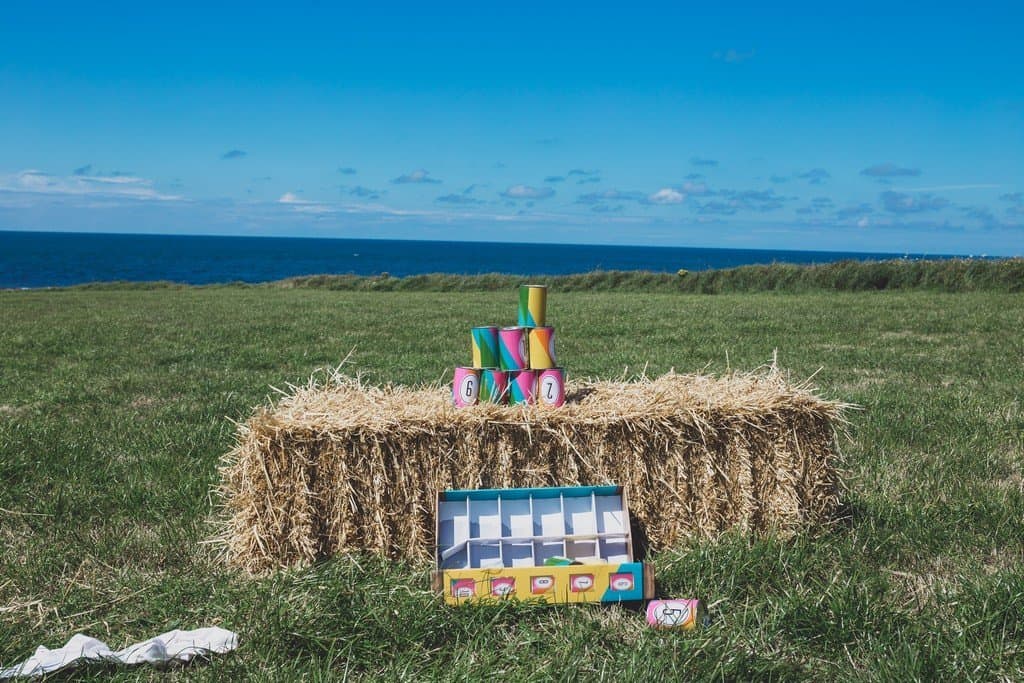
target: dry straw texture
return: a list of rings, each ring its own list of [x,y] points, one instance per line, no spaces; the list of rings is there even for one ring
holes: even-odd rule
[[[750,533],[788,533],[833,519],[840,505],[835,426],[843,424],[844,404],[819,398],[809,386],[790,384],[774,367],[756,372],[717,377],[673,374],[630,382],[599,381],[570,385],[567,405],[557,408],[483,405],[461,410],[452,407],[449,388],[372,387],[340,374],[293,390],[275,405],[261,409],[238,430],[236,447],[224,458],[221,493],[228,517],[223,539],[230,562],[255,574],[305,564],[345,551],[366,551],[391,557],[432,558],[434,499],[440,489],[617,483],[627,488],[632,516],[653,550],[669,547],[688,536],[712,537],[732,527]]]

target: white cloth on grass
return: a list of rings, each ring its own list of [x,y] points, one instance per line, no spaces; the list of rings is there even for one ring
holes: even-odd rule
[[[74,635],[63,648],[52,650],[40,645],[33,656],[20,664],[0,670],[0,681],[18,677],[38,677],[69,667],[88,662],[107,662],[123,665],[133,665],[145,663],[160,664],[176,661],[187,662],[197,656],[226,653],[236,649],[239,637],[233,632],[215,626],[188,631],[174,630],[114,652],[102,641],[80,634]]]

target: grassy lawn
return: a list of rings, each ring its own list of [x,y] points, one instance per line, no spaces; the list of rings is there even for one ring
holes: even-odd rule
[[[655,557],[662,592],[676,597],[699,597],[712,605],[713,625],[695,633],[648,631],[641,614],[613,607],[550,608],[525,605],[449,609],[428,591],[428,569],[363,557],[338,559],[304,571],[254,581],[221,566],[210,543],[218,460],[233,442],[233,420],[242,420],[277,387],[305,381],[317,368],[336,365],[354,348],[354,367],[376,382],[420,383],[446,379],[454,365],[468,361],[468,327],[515,318],[515,292],[352,292],[263,288],[212,288],[179,290],[0,292],[0,665],[25,659],[38,644],[58,645],[83,630],[117,647],[171,629],[220,624],[242,634],[239,652],[174,672],[96,670],[78,676],[123,680],[158,678],[235,679],[433,678],[588,679],[764,678],[989,680],[1024,676],[1024,295],[982,292],[951,294],[912,292],[703,295],[620,293],[553,293],[549,306],[562,362],[574,376],[618,376],[627,371],[753,369],[777,354],[795,378],[814,377],[826,395],[858,403],[846,452],[851,522],[826,534],[787,541],[733,537],[679,548]]]

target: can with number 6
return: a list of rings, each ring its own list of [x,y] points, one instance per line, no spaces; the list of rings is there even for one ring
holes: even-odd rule
[[[481,369],[465,367],[457,367],[454,374],[453,389],[453,402],[456,407],[464,407],[471,406],[477,403],[479,393]]]

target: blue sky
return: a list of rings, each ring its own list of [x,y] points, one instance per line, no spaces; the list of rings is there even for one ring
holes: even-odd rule
[[[681,4],[400,4],[328,7],[294,2],[274,7],[178,3],[157,7],[30,2],[6,8],[0,27],[0,229],[61,230],[561,242],[977,254],[1024,254],[1024,8],[1018,4],[813,3]]]

